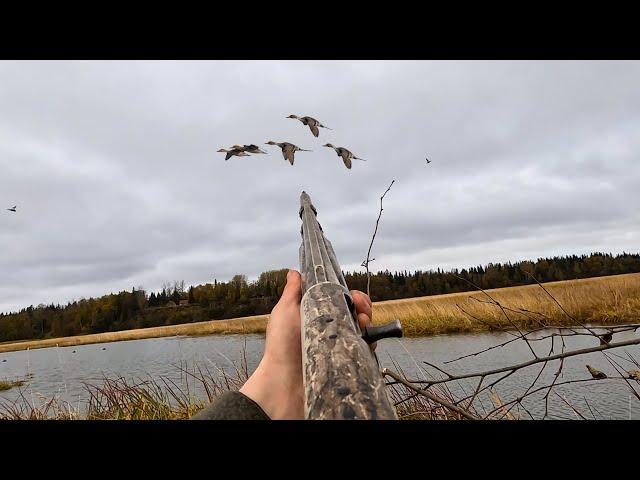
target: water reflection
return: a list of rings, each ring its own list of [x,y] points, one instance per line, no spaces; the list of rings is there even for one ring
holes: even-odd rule
[[[261,358],[264,341],[262,334],[199,337],[171,337],[79,346],[41,349],[0,354],[0,379],[29,378],[25,386],[0,393],[0,399],[37,402],[39,398],[57,397],[81,409],[88,396],[83,384],[100,384],[105,375],[112,378],[123,377],[132,380],[165,377],[177,382],[185,381],[179,367],[193,368],[199,366],[213,373],[223,371],[233,373],[245,350],[249,370],[253,370]],[[439,373],[421,362],[426,361],[442,366],[443,362],[487,348],[513,338],[507,333],[482,333],[385,340],[379,343],[378,356],[382,365],[392,368],[397,365],[411,378],[438,377]],[[620,380],[606,379],[586,384],[575,384],[558,387],[558,392],[585,416],[610,419],[640,419],[640,401],[634,398],[627,385]],[[532,359],[532,354],[523,342],[515,342],[502,348],[444,365],[452,375],[496,368]],[[617,373],[600,352],[579,357],[567,358],[558,382],[590,377],[584,365],[589,364],[614,377]],[[498,385],[497,392],[504,402],[522,395],[541,368],[542,363],[512,375]],[[570,408],[556,395],[549,395],[549,418],[577,418]],[[565,340],[567,350],[598,345],[596,340],[589,337],[570,337]],[[544,415],[542,392],[524,403],[536,418]],[[471,381],[462,381],[450,386],[456,394],[472,391],[476,384]],[[547,366],[540,377],[541,382],[550,382],[558,368],[556,362]],[[550,345],[546,342],[535,342],[535,352],[542,356],[548,354]],[[625,355],[625,350],[640,360],[640,348],[634,346],[616,350],[619,355]],[[627,332],[616,335],[615,342],[634,338],[634,333]],[[204,396],[204,392],[194,383],[196,393]]]

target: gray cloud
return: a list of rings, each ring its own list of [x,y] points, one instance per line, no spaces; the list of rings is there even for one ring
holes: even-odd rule
[[[375,252],[375,268],[428,269],[597,250],[637,252],[640,167],[637,158],[640,147],[640,62],[317,62],[313,61],[119,62],[0,62],[0,200],[8,206],[18,203],[18,215],[0,214],[0,312],[42,302],[61,302],[141,285],[153,290],[168,280],[181,279],[194,284],[245,273],[252,277],[269,268],[296,267],[299,240],[298,198],[301,190],[309,192],[319,211],[319,218],[345,268],[360,268],[377,215],[378,197],[393,177],[397,180],[387,199]],[[264,146],[270,154],[225,161],[216,149],[236,143],[263,143],[268,140],[289,141],[314,152],[298,152],[294,168],[282,159],[279,148]],[[291,113],[311,114],[333,129],[316,139],[299,122],[284,118]],[[327,142],[345,146],[369,161],[359,162],[348,172],[333,151],[321,146]],[[433,163],[424,165],[427,154]]]

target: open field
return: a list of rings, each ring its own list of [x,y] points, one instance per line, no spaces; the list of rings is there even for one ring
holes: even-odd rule
[[[489,294],[504,306],[515,310],[523,309],[540,314],[507,311],[511,321],[520,328],[535,328],[540,326],[539,320],[554,326],[566,326],[587,323],[599,325],[640,321],[640,273],[545,283],[545,287],[575,320],[568,318],[550,297],[537,285],[533,285],[487,290]],[[476,291],[378,302],[373,305],[374,323],[382,323],[397,318],[401,320],[406,336],[422,336],[448,333],[482,331],[492,328],[508,328],[512,326],[497,306],[479,302],[471,299],[490,300],[482,292]],[[0,344],[0,353],[11,351],[59,346],[68,346],[179,335],[195,335],[261,333],[265,331],[268,315],[261,315],[227,320],[220,320],[50,339]],[[460,307],[478,319],[474,320],[461,311]]]
[[[538,328],[541,321],[553,326],[574,326],[578,323],[602,325],[640,321],[640,273],[545,283],[544,287],[575,320],[568,317],[545,291],[539,285],[531,285],[489,290],[485,291],[503,306],[515,310],[524,309],[530,312],[506,311],[511,321],[520,328]],[[373,308],[375,323],[383,323],[395,318],[401,319],[406,336],[418,336],[487,330],[491,328],[508,328],[512,326],[496,304],[481,303],[470,298],[486,301],[491,299],[479,291],[379,302]],[[469,315],[465,314],[459,307],[465,310]]]

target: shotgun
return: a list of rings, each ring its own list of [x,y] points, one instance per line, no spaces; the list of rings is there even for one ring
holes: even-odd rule
[[[300,198],[300,209],[302,242],[299,253],[302,284],[301,316],[302,360],[304,388],[304,410],[306,419],[397,419],[395,409],[388,396],[377,357],[368,344],[387,337],[402,337],[402,329],[399,321],[395,320],[383,326],[367,327],[363,333],[359,326],[353,301],[331,243],[324,235],[322,228],[316,218],[317,212],[308,194],[303,191]]]

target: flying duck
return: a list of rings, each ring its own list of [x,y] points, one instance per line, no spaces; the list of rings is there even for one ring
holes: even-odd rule
[[[233,145],[232,149],[255,154],[265,154],[268,153],[262,150],[255,144],[249,144],[251,145]]]
[[[303,149],[295,145],[288,142],[280,142],[282,143],[277,142],[269,141],[265,144],[271,145],[275,145],[279,146],[282,150],[282,152],[284,159],[289,161],[292,166],[294,163],[294,155],[296,151],[305,151],[310,152],[310,150]]]
[[[327,129],[331,130],[331,129],[323,125],[317,120],[313,118],[308,116],[301,117],[292,114],[286,118],[291,118],[300,120],[303,124],[308,126],[315,137],[319,137],[319,129],[318,127]]]
[[[336,152],[338,156],[342,157],[344,163],[347,168],[351,170],[352,164],[353,159],[357,160],[366,161],[367,160],[356,157],[352,152],[347,149],[343,147],[336,147],[329,143],[328,143],[323,146],[333,148]]]
[[[225,160],[229,160],[232,156],[239,156],[237,157],[244,156],[248,156],[250,155],[241,150],[235,149],[237,148],[233,148],[229,150],[225,149],[220,149],[216,152],[222,153],[226,153]]]

